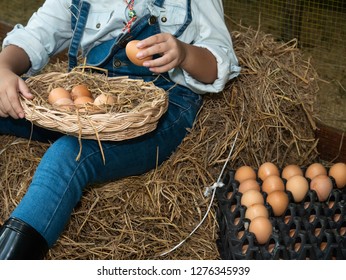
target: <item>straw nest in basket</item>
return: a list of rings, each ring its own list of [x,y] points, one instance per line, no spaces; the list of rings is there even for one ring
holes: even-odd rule
[[[31,91],[35,97],[33,100],[21,99],[22,103],[27,119],[31,121],[35,124],[46,128],[87,139],[110,140],[116,141],[133,138],[149,132],[155,129],[159,119],[167,109],[168,103],[167,93],[162,89],[155,86],[153,82],[145,82],[141,80],[129,79],[125,77],[108,78],[106,75],[84,71],[60,72],[50,72],[31,77],[26,81]],[[54,106],[48,102],[48,96],[52,89],[60,87],[70,91],[77,85],[84,85],[91,93],[94,100],[101,95],[112,98],[113,102],[110,104],[100,104],[96,105],[92,102],[86,103],[82,105]]]
[[[293,162],[302,165],[310,163],[317,159],[313,106],[317,88],[317,75],[310,63],[303,58],[294,41],[287,44],[276,42],[272,36],[250,29],[242,28],[232,34],[236,52],[243,70],[240,77],[230,83],[221,94],[205,95],[203,107],[194,126],[177,151],[165,162],[154,170],[143,175],[123,179],[86,190],[80,203],[75,209],[70,222],[60,239],[48,255],[49,259],[215,259],[220,257],[216,245],[218,229],[214,211],[209,212],[206,219],[192,236],[178,248],[162,257],[159,255],[170,250],[190,234],[206,212],[211,199],[203,194],[205,186],[209,186],[215,182],[225,162],[237,132],[239,136],[227,168],[234,168],[245,163],[257,167],[264,161],[271,161],[280,166]],[[0,174],[0,220],[6,219],[25,192],[40,158],[49,145],[3,136],[0,142],[1,169]],[[65,63],[49,64],[49,73],[66,67]]]

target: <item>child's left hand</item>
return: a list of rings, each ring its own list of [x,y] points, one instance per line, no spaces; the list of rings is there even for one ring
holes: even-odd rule
[[[163,73],[168,71],[174,68],[181,66],[185,59],[186,55],[186,51],[185,44],[177,39],[172,35],[168,33],[161,33],[147,38],[140,41],[136,46],[140,49],[145,48],[138,53],[136,57],[140,59],[148,56],[159,55],[161,56],[153,60],[145,61],[143,64],[144,67],[148,67],[152,72],[157,73]]]
[[[178,67],[184,70],[200,82],[207,84],[211,84],[217,79],[218,71],[216,58],[208,49],[190,44],[185,43],[179,40],[172,35],[167,33],[161,33],[147,38],[137,43],[137,48],[141,49],[137,54],[137,58],[141,59],[150,56],[159,55],[159,57],[152,60],[148,60],[143,63],[143,66],[149,68],[149,70],[157,74],[167,72],[172,69]]]

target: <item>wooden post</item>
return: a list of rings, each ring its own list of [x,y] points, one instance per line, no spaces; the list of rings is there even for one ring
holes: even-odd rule
[[[318,129],[316,131],[316,139],[318,139],[318,144],[317,149],[320,154],[321,159],[326,161],[341,162],[346,162],[346,132],[326,125],[318,121],[317,125]]]

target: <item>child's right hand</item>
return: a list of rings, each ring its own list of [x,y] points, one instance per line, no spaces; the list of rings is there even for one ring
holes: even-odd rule
[[[10,70],[6,68],[0,68],[0,117],[6,117],[10,116],[15,119],[24,118],[24,112],[19,99],[21,93],[25,98],[32,99],[33,95],[30,93],[29,89],[24,80]]]

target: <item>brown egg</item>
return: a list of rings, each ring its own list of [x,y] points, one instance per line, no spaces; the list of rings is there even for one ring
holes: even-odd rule
[[[94,101],[94,105],[98,106],[107,105],[113,105],[115,103],[115,99],[114,96],[107,94],[102,93],[96,97]]]
[[[258,172],[258,176],[262,181],[266,180],[264,179],[270,175],[275,175],[280,176],[280,173],[278,167],[274,164],[270,162],[265,162],[259,167]]]
[[[245,180],[240,183],[238,188],[238,192],[243,193],[244,193],[249,190],[252,189],[259,191],[260,191],[260,186],[257,180],[251,178],[246,180]]]
[[[265,217],[261,216],[259,216],[251,220],[249,227],[249,232],[251,232],[255,235],[256,239],[259,244],[265,244],[269,239],[272,233],[272,225],[269,219]]]
[[[151,60],[154,58],[151,56],[146,57],[142,59],[138,59],[136,56],[139,51],[144,49],[138,49],[136,46],[139,41],[140,40],[134,40],[127,43],[125,50],[127,56],[129,60],[133,63],[138,66],[142,66],[144,61]]]
[[[332,165],[329,170],[329,176],[333,177],[335,181],[337,188],[342,188],[346,187],[346,164],[341,162],[340,162]]]
[[[308,181],[304,176],[300,175],[296,175],[289,178],[286,183],[286,190],[291,192],[293,197],[294,201],[298,203],[302,201],[305,197],[307,193],[309,190],[309,185]]]
[[[333,188],[333,184],[332,181],[329,176],[322,174],[320,175],[318,175],[313,178],[310,183],[310,189],[315,191],[318,197],[318,199],[321,203],[322,202],[326,201],[330,194]]]
[[[262,191],[267,193],[268,194],[276,190],[279,190],[284,191],[285,189],[284,183],[282,179],[279,176],[275,175],[268,175],[270,176],[266,177],[262,184]]]
[[[79,97],[74,100],[74,104],[78,107],[81,107],[85,105],[90,104],[94,102],[94,99],[92,97],[86,96],[81,96]]]
[[[280,216],[284,214],[287,208],[289,203],[289,199],[287,193],[283,191],[273,191],[268,195],[266,200],[268,204],[272,207],[273,212],[275,216]]]
[[[256,190],[249,190],[242,194],[241,199],[241,205],[248,207],[254,204],[264,204],[264,199],[262,193]]]
[[[61,99],[57,99],[53,105],[56,109],[64,111],[69,111],[73,109],[73,103],[72,99],[68,98],[59,98]]]
[[[58,87],[51,90],[48,96],[48,102],[52,105],[59,99],[66,98],[71,99],[70,93],[65,89],[61,87]]]
[[[91,99],[92,95],[87,86],[82,84],[81,84],[73,87],[71,91],[71,96],[72,100],[75,100],[79,98],[84,96],[89,97],[90,97]]]
[[[248,166],[245,165],[238,168],[237,169],[235,173],[234,179],[238,181],[240,183],[248,179],[256,179],[256,173],[254,169],[252,167]]]
[[[327,169],[320,163],[312,163],[312,164],[308,166],[305,172],[305,177],[311,179],[313,179],[315,176],[323,174],[323,175],[327,175]]]
[[[290,165],[285,166],[282,171],[281,177],[287,180],[291,177],[296,176],[294,175],[299,175],[303,176],[304,175],[303,171],[299,166],[294,164],[290,164]]]
[[[245,215],[245,219],[246,218],[250,220],[254,220],[253,219],[259,216],[262,216],[268,218],[269,216],[268,209],[264,206],[265,205],[260,203],[258,204],[254,204],[250,206],[246,209]]]

